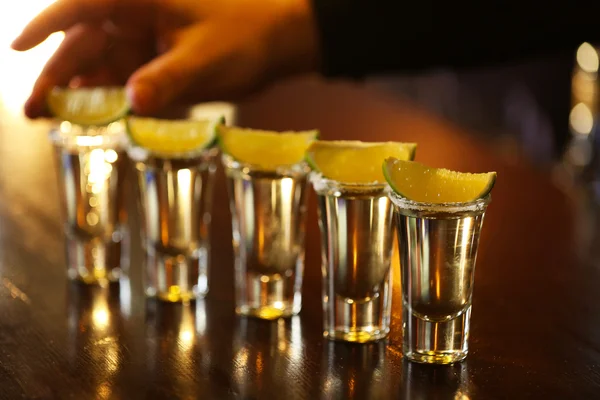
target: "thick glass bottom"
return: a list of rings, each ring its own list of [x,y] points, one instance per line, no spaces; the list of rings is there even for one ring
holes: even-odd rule
[[[71,280],[81,282],[88,285],[97,285],[102,287],[106,287],[113,283],[118,283],[121,275],[121,271],[119,268],[115,268],[108,271],[102,268],[90,270],[86,268],[72,268],[68,270],[67,276]]]
[[[243,274],[238,274],[236,282],[236,314],[270,320],[288,317],[298,314],[301,309],[301,294],[299,290],[299,285],[293,270],[288,273],[278,274],[264,274],[247,272]]]
[[[388,334],[390,330],[390,318],[391,314],[389,292],[388,286],[386,281],[385,288],[381,293],[377,293],[372,297],[365,299],[353,299],[341,296],[328,297],[324,296],[324,310],[325,314],[323,336],[332,340],[336,340],[359,343],[371,342],[385,338]]]
[[[118,282],[122,272],[121,267],[123,256],[122,252],[123,246],[121,235],[115,235],[116,240],[103,241],[99,238],[95,238],[87,240],[82,239],[67,233],[65,240],[67,268],[67,275],[71,280],[78,281],[91,285],[97,285],[105,287],[114,282]]]
[[[152,288],[146,288],[146,297],[156,298],[161,301],[173,303],[186,303],[194,301],[199,298],[205,297],[193,291],[187,291],[181,292],[178,288],[178,286],[173,286],[171,291],[167,292],[159,292]]]
[[[410,361],[428,364],[442,364],[440,365],[450,364],[462,361],[467,357],[468,351],[463,351],[457,350],[459,351],[438,352],[440,351],[422,352],[407,352],[403,355]]]
[[[162,301],[175,303],[195,301],[198,298],[204,298],[208,292],[208,277],[206,273],[206,268],[200,267],[204,260],[202,257],[173,256],[156,252],[156,253],[147,257],[146,290],[145,290],[147,297],[155,297]]]
[[[271,306],[253,307],[245,305],[236,307],[236,313],[239,315],[258,318],[268,320],[272,320],[290,317],[299,313],[300,311],[300,307],[295,307],[293,302],[282,303]]]
[[[336,341],[341,341],[357,343],[367,343],[377,341],[386,338],[389,333],[389,328],[385,329],[375,329],[370,331],[366,330],[342,331],[330,331],[326,330],[323,332],[323,336],[328,339]]]
[[[410,312],[410,308],[404,303],[403,318],[403,354],[408,360],[421,363],[436,364],[450,364],[462,361],[467,357],[471,307],[470,305],[460,314],[446,320],[438,321],[427,320]]]

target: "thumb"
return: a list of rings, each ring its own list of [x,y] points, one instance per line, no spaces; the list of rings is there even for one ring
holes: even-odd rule
[[[197,78],[202,70],[202,63],[198,54],[191,46],[180,46],[154,59],[136,71],[129,79],[127,83],[127,92],[134,111],[139,114],[152,114],[176,102]]]

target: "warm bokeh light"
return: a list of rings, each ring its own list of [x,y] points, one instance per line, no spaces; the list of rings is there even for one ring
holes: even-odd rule
[[[91,318],[91,325],[93,330],[98,332],[102,332],[106,330],[110,325],[110,311],[107,299],[104,297],[100,296],[94,300]]]
[[[575,132],[579,134],[586,135],[590,134],[593,128],[594,122],[594,118],[592,112],[586,105],[582,103],[577,103],[572,109],[570,113],[569,121],[572,128]]]
[[[586,43],[581,44],[577,51],[576,57],[579,67],[586,72],[591,73],[597,73],[599,66],[599,59],[598,54],[595,48],[589,43],[585,42]]]
[[[0,106],[15,114],[21,112],[23,104],[27,98],[35,80],[45,63],[63,39],[64,33],[57,33],[50,36],[46,41],[30,51],[22,53],[16,52],[10,49],[11,42],[20,32],[27,22],[47,6],[54,2],[54,0],[27,0],[29,1],[12,2],[6,1],[0,2],[0,60],[2,60],[2,74],[0,74]]]

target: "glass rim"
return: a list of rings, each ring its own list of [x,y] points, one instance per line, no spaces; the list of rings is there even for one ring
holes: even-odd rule
[[[389,190],[388,184],[376,181],[372,182],[343,182],[327,178],[322,175],[322,173],[312,170],[309,175],[309,180],[312,184],[315,191],[319,194],[329,194],[324,192],[330,192],[334,195],[353,194],[378,194],[382,196],[386,195]]]
[[[484,197],[468,202],[449,202],[443,203],[421,202],[408,199],[393,191],[388,184],[388,195],[392,201],[393,204],[400,209],[416,212],[438,212],[452,214],[456,213],[479,212],[484,212],[491,201],[491,193],[489,193]]]
[[[296,172],[294,173],[303,172],[297,169],[301,168],[305,169],[307,173],[310,172],[308,164],[304,159],[294,164],[285,164],[277,165],[275,169],[269,168],[265,168],[255,164],[247,163],[238,160],[232,156],[222,151],[222,161],[225,168],[231,168],[235,169],[246,170],[249,172],[256,172],[279,173]]]
[[[128,139],[127,153],[130,159],[134,161],[141,162],[151,159],[178,160],[186,160],[203,156],[216,155],[219,149],[218,146],[211,146],[186,152],[170,153],[164,153],[153,151],[137,145]]]
[[[62,123],[51,127],[48,134],[49,139],[53,145],[63,147],[74,148],[110,148],[116,146],[122,148],[126,147],[128,142],[123,124],[117,123],[104,126],[92,126],[86,127],[69,125],[68,129],[62,128]]]
[[[324,177],[320,172],[313,170],[310,172],[311,181],[317,182],[321,182],[333,185],[344,186],[355,188],[371,188],[380,187],[384,188],[389,185],[386,184],[388,183],[375,181],[373,182],[343,182],[328,178]]]

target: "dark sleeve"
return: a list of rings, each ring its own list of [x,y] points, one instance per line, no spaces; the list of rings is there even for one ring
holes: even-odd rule
[[[327,76],[361,77],[372,74],[396,72],[406,72],[445,67],[458,68],[488,65],[517,60],[523,58],[575,50],[581,42],[600,40],[600,1],[576,0],[549,2],[534,0],[470,0],[462,1],[406,0],[312,0],[317,26],[319,31],[322,55],[322,72]]]

